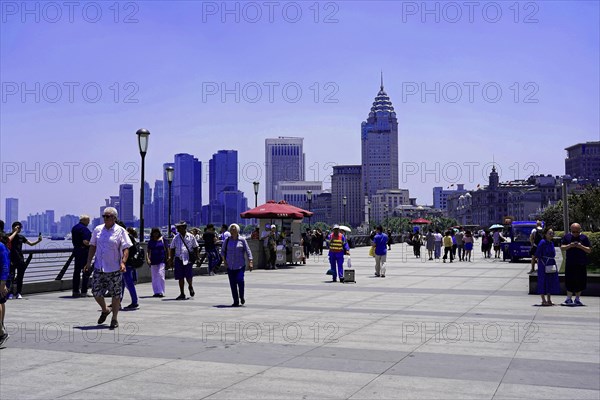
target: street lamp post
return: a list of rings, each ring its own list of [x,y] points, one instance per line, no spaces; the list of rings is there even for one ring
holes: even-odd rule
[[[368,207],[368,220],[369,232],[371,228],[371,201],[369,200],[367,201]]]
[[[257,206],[257,198],[259,190],[259,185],[261,184],[257,181],[254,181],[253,183],[255,198],[255,209]]]
[[[384,204],[384,221],[386,222],[384,222],[387,226],[388,212],[389,208],[388,204]]]
[[[347,196],[343,196],[342,200],[343,210],[343,220],[344,226],[346,223],[346,212],[347,200]]]
[[[172,202],[172,184],[174,176],[174,169],[171,165],[166,168],[167,179],[168,183],[168,237],[172,239],[171,224]]]
[[[307,190],[307,194],[308,210],[310,213],[311,209],[312,196],[312,192],[311,190]],[[309,230],[311,227],[311,216],[309,216]]]
[[[147,152],[150,132],[145,129],[140,129],[135,133],[138,137],[138,141],[139,149],[141,157],[141,178],[140,201],[140,242],[144,242],[144,200],[145,178],[145,156]]]
[[[564,175],[562,178],[562,189],[563,211],[563,217],[564,233],[569,232],[569,219],[568,196],[568,185],[571,181],[571,175]]]

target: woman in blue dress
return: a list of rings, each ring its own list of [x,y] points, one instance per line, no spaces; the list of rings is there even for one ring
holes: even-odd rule
[[[553,306],[551,299],[551,294],[560,294],[560,286],[558,272],[558,267],[556,264],[555,258],[556,254],[553,242],[554,233],[551,227],[547,227],[544,231],[544,239],[541,240],[537,247],[536,254],[535,254],[538,260],[537,293],[541,295],[542,302],[542,306]],[[554,270],[554,272],[550,272],[550,270]]]

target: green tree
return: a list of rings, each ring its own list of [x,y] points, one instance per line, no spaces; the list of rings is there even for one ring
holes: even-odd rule
[[[581,224],[583,231],[590,232],[596,232],[600,231],[600,187],[588,187],[582,194],[573,194],[569,195],[569,220],[571,223],[576,222]],[[565,230],[563,222],[563,205],[561,200],[557,203],[546,208],[540,218],[545,222],[546,226],[550,226],[557,230]]]

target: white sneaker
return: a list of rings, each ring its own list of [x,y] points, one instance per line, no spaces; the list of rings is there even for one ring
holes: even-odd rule
[[[17,294],[16,299],[22,299],[23,298],[21,294],[19,294],[21,293]]]

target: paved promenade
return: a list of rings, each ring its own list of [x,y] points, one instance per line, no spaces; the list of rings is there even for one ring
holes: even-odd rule
[[[8,302],[7,327],[12,336],[0,352],[0,399],[322,399],[600,399],[600,298],[581,298],[587,307],[538,307],[540,297],[527,295],[529,263],[513,264],[494,259],[486,261],[477,252],[475,262],[442,263],[415,259],[404,245],[397,245],[389,252],[387,278],[375,278],[368,248],[352,249],[353,265],[357,272],[357,284],[327,283],[325,258],[311,260],[305,265],[273,271],[258,270],[246,274],[246,307],[230,308],[232,302],[226,275],[195,277],[196,299],[184,301],[172,300],[179,294],[175,281],[168,281],[166,299],[152,298],[151,284],[137,285],[141,309],[119,314],[120,328],[114,332],[96,324],[100,309],[91,298],[69,299],[69,292],[39,294]],[[555,304],[564,301],[562,296],[555,297]]]

